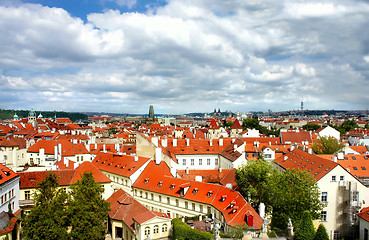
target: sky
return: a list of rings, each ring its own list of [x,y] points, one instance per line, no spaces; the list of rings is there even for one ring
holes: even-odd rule
[[[303,99],[305,109],[329,109],[346,110],[369,109],[369,0],[158,0],[0,0],[0,109],[25,109],[60,111],[131,113],[148,113],[149,106],[153,105],[156,113],[176,114],[192,112],[212,112],[215,108],[237,112],[262,111],[280,111],[298,109]]]

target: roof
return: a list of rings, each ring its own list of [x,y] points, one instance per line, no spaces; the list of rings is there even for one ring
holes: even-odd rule
[[[220,154],[222,156],[228,159],[233,162],[234,161],[238,159],[242,154],[236,150],[234,149],[244,144],[246,142],[242,141],[244,140],[238,139],[233,143],[232,143],[225,148]]]
[[[12,179],[13,179],[19,176],[19,175],[9,168],[3,164],[0,163],[0,186],[5,183]]]
[[[240,225],[244,224],[246,214],[251,214],[254,218],[254,225],[255,229],[260,229],[262,224],[262,219],[246,200],[242,196],[239,192],[235,191],[223,186],[207,183],[175,178],[163,172],[163,164],[156,165],[154,161],[151,161],[133,185],[132,187],[162,194],[169,196],[178,197],[188,200],[210,205],[221,211],[227,224],[231,226]]]
[[[140,224],[157,216],[156,214],[150,211],[122,189],[120,189],[113,193],[106,201],[111,203],[110,207],[111,209],[109,213],[109,217],[115,220],[122,221],[134,232],[134,221],[136,221]]]
[[[297,131],[292,131],[280,132],[281,137],[281,141],[284,143],[288,142],[293,143],[300,143],[304,141],[308,141],[308,143],[312,143],[312,139],[310,133],[310,132],[303,130],[299,130]]]
[[[339,164],[306,152],[299,149],[294,149],[294,150],[274,160],[274,162],[280,166],[285,169],[297,169],[304,170],[312,174],[317,182],[319,180],[323,177]]]
[[[202,154],[219,154],[230,144],[231,144],[232,139],[230,138],[216,139],[176,139],[178,145],[174,146],[173,145],[173,139],[168,138],[167,141],[167,145],[166,149],[170,151],[172,153],[176,155]],[[224,141],[223,142],[222,146],[219,145],[220,141]],[[187,140],[189,144],[189,146],[187,146],[187,145]],[[160,139],[159,142],[160,144]]]
[[[231,129],[243,129],[238,120],[236,118],[232,126],[231,125]]]
[[[230,169],[224,169],[222,170],[188,170],[188,174],[187,175],[186,170],[177,170],[177,173],[182,179],[195,181],[196,176],[201,176],[203,182],[212,183],[220,183],[220,181],[232,170]]]
[[[0,147],[13,147],[18,146],[20,150],[21,149],[27,148],[26,147],[26,140],[22,138],[18,138],[14,137],[8,140],[6,140],[2,142],[0,142]]]
[[[358,213],[356,215],[368,222],[369,222],[369,207],[365,207],[367,208],[364,208]]]
[[[127,177],[129,177],[133,174],[142,166],[143,166],[150,158],[125,155],[121,155],[113,153],[107,153],[99,152],[95,158],[92,162],[93,165],[102,171],[108,172],[116,174]]]
[[[108,183],[112,181],[107,177],[90,162],[86,161],[79,166],[75,169],[56,170],[50,171],[46,171],[24,172],[19,172],[20,180],[19,179],[20,185],[20,189],[37,188],[40,181],[44,180],[48,173],[54,173],[58,178],[60,186],[68,186],[76,182],[81,179],[81,175],[85,172],[91,172],[96,182],[101,183]]]
[[[45,150],[45,154],[52,155],[55,153],[55,146],[57,146],[61,143],[62,154],[60,155],[65,156],[73,156],[77,154],[87,154],[89,153],[85,147],[82,143],[78,144],[74,144],[71,142],[67,140],[42,140],[38,141],[33,145],[28,148],[27,152],[38,153],[39,153],[41,148]]]
[[[337,163],[340,165],[356,177],[361,178],[368,178],[369,176],[369,155],[365,155],[365,154],[361,155],[355,154],[356,155],[350,154],[349,155],[345,155],[344,154],[343,159],[339,159],[334,155],[320,155],[321,157],[333,162],[333,158],[337,159]]]

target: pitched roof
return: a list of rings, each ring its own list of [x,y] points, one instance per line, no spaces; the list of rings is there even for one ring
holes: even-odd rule
[[[20,150],[21,149],[27,148],[26,147],[26,140],[22,138],[18,138],[14,137],[15,138],[12,138],[8,140],[6,140],[2,142],[0,142],[0,147],[13,147],[18,146]]]
[[[238,159],[242,154],[236,150],[234,149],[244,144],[244,141],[240,139],[238,139],[233,143],[232,143],[225,148],[220,154],[222,156],[228,159],[233,162],[234,161]]]
[[[240,225],[245,223],[245,218],[246,214],[251,214],[254,218],[254,225],[255,229],[260,229],[262,224],[262,219],[251,206],[242,196],[239,192],[230,189],[219,185],[176,178],[175,178],[164,173],[161,165],[156,165],[154,161],[151,161],[133,185],[134,188],[142,189],[163,194],[170,196],[183,198],[183,199],[211,205],[223,213],[223,215],[227,224],[231,226]]]
[[[334,155],[321,155],[321,157],[326,159],[329,161],[333,161],[333,158],[337,159],[337,163],[340,165],[356,177],[363,178],[368,178],[369,176],[369,155],[365,155],[365,154],[361,155],[355,154],[356,155],[350,154],[349,155],[345,155],[344,154],[343,159],[339,159]]]
[[[113,193],[106,201],[111,203],[110,207],[111,209],[109,213],[109,217],[115,220],[122,221],[134,232],[134,220],[141,224],[148,220],[149,220],[157,216],[157,215],[149,210],[137,201],[131,196],[122,189],[120,189]]]
[[[308,143],[312,143],[312,139],[310,134],[311,133],[302,129],[297,131],[292,131],[280,132],[281,137],[281,141],[284,143],[288,142],[293,143],[300,143],[304,141],[308,141]]]
[[[99,152],[95,158],[91,163],[100,170],[103,171],[121,175],[122,176],[129,177],[133,174],[142,166],[150,159],[150,158],[125,155],[121,155],[112,153],[107,153]]]
[[[243,129],[238,120],[236,118],[232,126],[231,125],[231,129]]]
[[[195,181],[196,176],[201,176],[203,182],[212,183],[220,183],[220,181],[232,170],[230,169],[225,169],[221,170],[221,173],[220,170],[188,170],[188,174],[187,175],[186,170],[177,170],[177,173],[182,179]]]
[[[24,172],[19,172],[20,178],[20,188],[22,189],[37,188],[40,181],[44,180],[48,173],[54,173],[58,178],[60,186],[68,186],[76,182],[80,179],[84,172],[91,172],[96,182],[101,183],[108,183],[112,181],[94,166],[93,166],[91,162],[86,161],[79,166],[75,169],[56,170],[50,171],[46,171]]]
[[[368,222],[369,222],[369,207],[365,207],[367,208],[364,208],[358,213],[356,215]]]
[[[274,160],[274,162],[280,166],[285,169],[298,169],[306,171],[312,174],[317,182],[319,180],[323,177],[339,164],[306,152],[299,149],[294,149],[294,150]]]
[[[33,145],[28,148],[27,152],[39,153],[41,148],[45,150],[45,154],[52,155],[55,153],[55,146],[61,144],[62,153],[60,154],[63,156],[73,156],[77,154],[85,154],[89,153],[85,147],[82,143],[78,144],[74,144],[67,140],[42,140],[38,141]]]
[[[9,181],[10,180],[15,178],[19,176],[19,175],[12,170],[6,166],[0,163],[0,185],[1,185]]]

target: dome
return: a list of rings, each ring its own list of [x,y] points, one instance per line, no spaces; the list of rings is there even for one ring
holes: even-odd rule
[[[36,115],[35,111],[33,109],[33,107],[29,113],[29,117],[35,117]]]

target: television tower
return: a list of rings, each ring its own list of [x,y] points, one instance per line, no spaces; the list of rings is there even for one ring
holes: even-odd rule
[[[303,96],[301,99],[301,116],[303,116],[304,107],[303,100]]]

